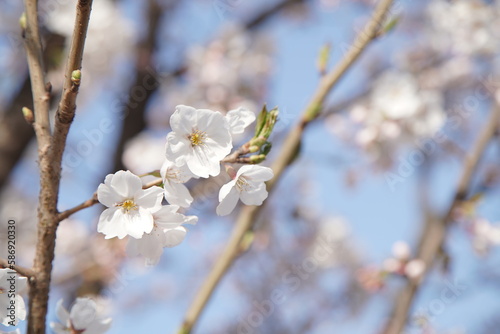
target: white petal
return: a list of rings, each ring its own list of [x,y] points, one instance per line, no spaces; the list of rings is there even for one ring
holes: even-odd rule
[[[121,208],[117,207],[113,207],[105,210],[101,213],[97,227],[97,231],[104,234],[106,239],[117,237],[121,239],[127,235],[126,220],[123,213]]]
[[[172,130],[180,135],[190,134],[192,130],[193,125],[196,121],[196,117],[197,111],[195,108],[189,106],[181,105],[177,105],[175,111],[172,115],[170,119],[170,125]]]
[[[176,212],[179,206],[175,206],[165,205],[160,210],[153,213],[154,220],[157,225],[163,228],[176,228],[185,221],[185,216],[182,214]]]
[[[235,187],[236,183],[236,180],[231,180],[231,181],[227,183],[222,186],[219,192],[218,199],[220,203],[228,194],[229,194],[233,187]]]
[[[107,318],[107,319],[95,321],[90,324],[85,331],[84,334],[102,334],[109,330],[111,326],[112,319],[111,318]]]
[[[245,128],[249,125],[255,121],[256,117],[253,112],[243,108],[244,107],[238,107],[240,108],[227,112],[226,117],[230,126],[230,130],[231,134],[239,134],[243,133]]]
[[[21,293],[26,289],[27,285],[27,278],[25,277],[17,277],[16,282],[16,293]]]
[[[137,192],[134,197],[134,201],[138,206],[149,209],[153,209],[161,207],[161,202],[163,198],[163,188],[156,186],[146,189],[142,190],[142,189]]]
[[[264,183],[261,183],[258,187],[249,192],[243,191],[240,194],[241,201],[246,205],[261,205],[263,202],[268,196],[268,192],[267,191]]]
[[[216,112],[204,110],[199,110],[200,112],[204,111],[199,120],[202,124],[198,124],[199,129],[206,133],[207,137],[219,145],[225,148],[230,150],[232,147],[232,142],[231,135],[229,129],[229,124],[224,116],[220,112]]]
[[[191,196],[187,187],[183,184],[172,182],[165,182],[164,185],[164,195],[166,200],[171,204],[180,206],[186,208],[190,206],[193,201],[193,197]]]
[[[82,330],[86,329],[89,324],[96,318],[96,303],[89,298],[77,298],[76,302],[71,309],[70,316],[71,322],[74,328],[78,330]]]
[[[69,332],[66,326],[58,323],[51,322],[50,324],[50,328],[56,333],[54,334],[68,334]]]
[[[152,265],[157,264],[163,252],[162,242],[163,244],[164,235],[160,238],[157,233],[163,234],[163,231],[156,228],[149,234],[144,234],[142,238],[138,239],[130,238],[127,245],[127,253],[132,256],[141,255],[145,257],[148,264]]]
[[[166,158],[171,161],[175,163],[176,166],[182,166],[185,162],[184,155],[189,153],[191,150],[191,143],[187,137],[178,135],[174,132],[170,132],[167,136],[166,149]]]
[[[100,184],[98,187],[97,193],[97,197],[100,203],[108,207],[113,207],[115,204],[120,202],[124,200],[124,198],[116,193],[113,188],[109,185],[105,184]]]
[[[181,243],[184,239],[186,235],[187,231],[184,227],[181,226],[174,229],[170,229],[165,231],[165,235],[166,237],[164,245],[164,247],[172,247],[176,246]]]
[[[242,176],[253,182],[264,182],[269,180],[273,178],[274,174],[271,168],[266,167],[257,165],[245,165],[240,168],[237,173],[237,177]]]
[[[216,211],[217,215],[222,216],[227,215],[231,213],[235,207],[237,203],[239,198],[239,194],[236,188],[229,186],[229,182],[221,188],[219,195],[220,204],[217,206]]]
[[[15,299],[16,301],[16,318],[20,320],[25,320],[26,318],[26,309],[24,300],[22,296],[20,295],[16,295]]]
[[[215,176],[220,173],[220,163],[217,159],[210,155],[210,154],[206,148],[201,146],[194,146],[190,155],[186,155],[186,162],[191,172],[197,176],[205,178],[209,178],[209,175]]]
[[[185,218],[184,223],[187,224],[193,224],[193,225],[197,223],[198,221],[198,217],[196,216],[185,216]]]
[[[63,305],[63,299],[61,299],[57,302],[56,307],[56,312],[58,319],[62,322],[60,323],[66,324],[68,323],[70,316],[68,312],[64,306]]]
[[[135,175],[129,171],[117,171],[111,181],[111,186],[116,193],[124,198],[132,198],[136,192],[142,188],[142,183],[139,177]]]
[[[124,215],[125,219],[126,228],[127,234],[134,238],[138,239],[142,237],[144,233],[149,233],[152,231],[154,224],[153,217],[150,211],[141,207],[136,211],[132,211]]]

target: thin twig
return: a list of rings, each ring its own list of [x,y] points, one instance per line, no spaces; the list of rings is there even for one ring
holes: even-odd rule
[[[35,275],[34,271],[30,268],[23,267],[18,265],[12,265],[5,259],[0,258],[0,268],[9,269],[13,270],[19,274],[28,278],[31,279],[35,277]]]
[[[323,77],[316,92],[304,113],[300,122],[288,135],[283,146],[280,150],[280,155],[272,166],[275,176],[266,186],[270,192],[287,166],[292,163],[298,152],[304,128],[313,120],[318,117],[327,96],[335,85],[375,37],[379,31],[392,4],[392,0],[383,0],[377,6],[371,19],[364,30],[358,35],[355,41],[341,62],[329,73]],[[240,242],[244,236],[252,227],[262,206],[244,206],[241,212],[231,236],[223,252],[217,260],[214,266],[195,296],[194,300],[186,313],[182,327],[178,334],[189,334],[200,316],[207,303],[218,284],[240,252]]]
[[[69,217],[73,214],[79,211],[92,206],[98,203],[97,194],[98,193],[94,193],[91,199],[87,200],[84,202],[70,209],[66,210],[62,212],[58,215],[58,221],[61,221],[68,218]]]
[[[423,276],[429,272],[434,262],[439,256],[440,252],[443,248],[448,228],[453,221],[453,213],[456,208],[462,201],[466,199],[472,177],[485,150],[492,137],[494,136],[498,129],[500,118],[500,108],[496,105],[492,111],[478,138],[469,154],[465,157],[464,166],[453,199],[444,216],[438,220],[429,219],[426,223],[420,238],[417,253],[419,258],[425,262],[425,271]],[[398,294],[392,310],[392,314],[385,326],[384,334],[398,334],[402,332],[407,321],[408,315],[415,296],[423,280],[424,279],[408,281]]]
[[[39,29],[38,19],[37,0],[25,0],[26,14],[26,27],[23,33],[25,47],[26,51],[32,89],[35,120],[33,124],[38,143],[39,155],[43,154],[47,154],[49,148],[51,135],[49,117],[49,97],[50,93],[45,80],[45,72],[41,40]]]

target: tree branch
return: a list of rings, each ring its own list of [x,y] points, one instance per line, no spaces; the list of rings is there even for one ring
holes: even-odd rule
[[[47,154],[51,138],[49,116],[49,97],[50,93],[45,81],[45,72],[41,40],[39,29],[38,19],[37,0],[25,0],[26,14],[26,26],[23,32],[25,46],[31,82],[34,107],[34,112],[35,118],[34,127],[39,147],[39,155]]]
[[[465,158],[464,165],[460,179],[452,201],[445,214],[442,218],[436,221],[431,219],[427,221],[420,238],[417,253],[419,258],[425,262],[425,268],[424,277],[430,270],[435,260],[439,257],[440,251],[443,248],[448,228],[453,221],[453,213],[455,209],[466,197],[472,177],[485,150],[492,137],[495,135],[498,129],[500,118],[500,107],[495,105],[485,125],[471,151]],[[398,334],[402,332],[406,323],[409,312],[415,296],[418,291],[423,279],[419,280],[409,280],[400,292],[393,306],[391,318],[386,322],[384,333],[389,334]]]
[[[5,259],[0,258],[0,268],[9,269],[16,271],[17,273],[30,279],[34,279],[35,275],[34,271],[32,269],[23,267],[18,265],[11,265],[7,263],[9,262]]]
[[[76,97],[79,87],[71,77],[73,71],[80,68],[83,49],[92,4],[92,0],[79,0],[76,8],[77,12],[74,31],[67,66],[66,79],[62,98],[56,116],[54,136],[50,135],[48,115],[49,96],[44,84],[42,52],[37,15],[37,0],[25,0],[27,23],[25,38],[32,84],[35,113],[35,130],[39,147],[40,188],[38,214],[38,232],[34,264],[35,279],[30,281],[31,285],[29,296],[28,334],[45,334],[46,318],[55,245],[56,233],[59,220],[57,209],[62,155],[70,125],[74,115]]]
[[[280,151],[280,155],[272,166],[275,176],[267,185],[269,192],[273,189],[286,167],[293,162],[299,150],[302,135],[305,128],[311,121],[318,117],[327,96],[334,86],[377,35],[392,4],[392,0],[382,0],[377,6],[371,19],[363,31],[359,34],[351,47],[340,63],[329,73],[322,78],[315,94],[303,114],[301,121],[288,135]],[[191,332],[212,294],[222,278],[241,251],[240,243],[246,232],[251,229],[262,207],[254,206],[245,206],[240,213],[236,225],[224,250],[195,296],[194,300],[186,313],[184,322],[178,334],[187,334]]]

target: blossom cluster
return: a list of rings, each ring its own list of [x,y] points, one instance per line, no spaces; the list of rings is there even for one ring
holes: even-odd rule
[[[445,124],[446,116],[443,106],[443,98],[437,90],[429,89],[422,89],[416,77],[408,72],[396,70],[390,70],[381,74],[373,83],[373,88],[365,99],[354,105],[347,115],[334,114],[328,117],[327,122],[328,129],[334,134],[346,142],[351,143],[354,132],[354,144],[368,153],[378,165],[391,166],[391,161],[387,162],[382,160],[392,156],[403,145],[410,145],[419,139],[431,137]]]
[[[381,289],[385,286],[386,279],[391,275],[405,277],[409,279],[416,280],[420,279],[426,268],[424,261],[418,258],[412,259],[409,245],[402,241],[397,241],[392,248],[392,256],[384,260],[381,267],[375,266],[368,266],[360,268],[357,273],[357,280],[364,289],[370,292],[375,292]]]
[[[55,334],[72,334],[76,333],[87,334],[104,334],[111,326],[111,318],[101,318],[97,303],[93,300],[84,296],[83,298],[77,298],[70,311],[66,310],[63,305],[63,299],[59,300],[57,304],[56,311],[60,323],[51,322],[50,326]]]
[[[477,195],[464,202],[454,210],[453,217],[464,229],[470,238],[472,246],[476,254],[483,256],[488,254],[493,247],[500,245],[500,224],[496,223],[492,223],[487,219],[478,214],[477,208],[481,201],[481,196]]]
[[[98,188],[97,195],[99,202],[108,208],[100,215],[97,230],[104,234],[106,239],[130,237],[127,249],[130,255],[144,255],[147,264],[154,265],[159,261],[163,248],[176,246],[183,241],[187,232],[184,224],[195,224],[199,217],[185,215],[178,211],[187,209],[194,201],[185,183],[194,178],[206,178],[217,176],[221,173],[221,163],[230,153],[233,147],[233,136],[242,133],[247,126],[256,120],[254,112],[241,108],[229,111],[226,115],[207,109],[197,109],[179,104],[171,117],[170,124],[172,131],[166,136],[165,160],[159,172],[163,186],[145,186],[140,177],[129,171],[119,171],[114,174],[109,174]],[[265,184],[274,175],[270,168],[252,164],[242,166],[236,173],[232,167],[227,168],[231,180],[222,186],[219,193],[219,204],[216,211],[218,215],[228,215],[233,211],[239,199],[246,205],[261,205],[268,195]],[[257,124],[256,139],[246,153],[256,153],[267,140],[276,119],[268,120],[268,111],[264,109]],[[163,199],[167,201],[169,205],[162,205]]]

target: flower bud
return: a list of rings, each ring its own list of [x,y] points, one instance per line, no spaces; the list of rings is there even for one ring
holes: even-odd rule
[[[19,20],[19,24],[21,28],[23,31],[26,30],[27,24],[26,14],[27,13],[23,12],[20,17]]]
[[[22,110],[23,115],[28,124],[33,124],[34,120],[34,115],[32,110],[26,107],[23,107]]]
[[[80,85],[81,77],[81,70],[74,70],[71,75],[71,81],[76,85]]]

